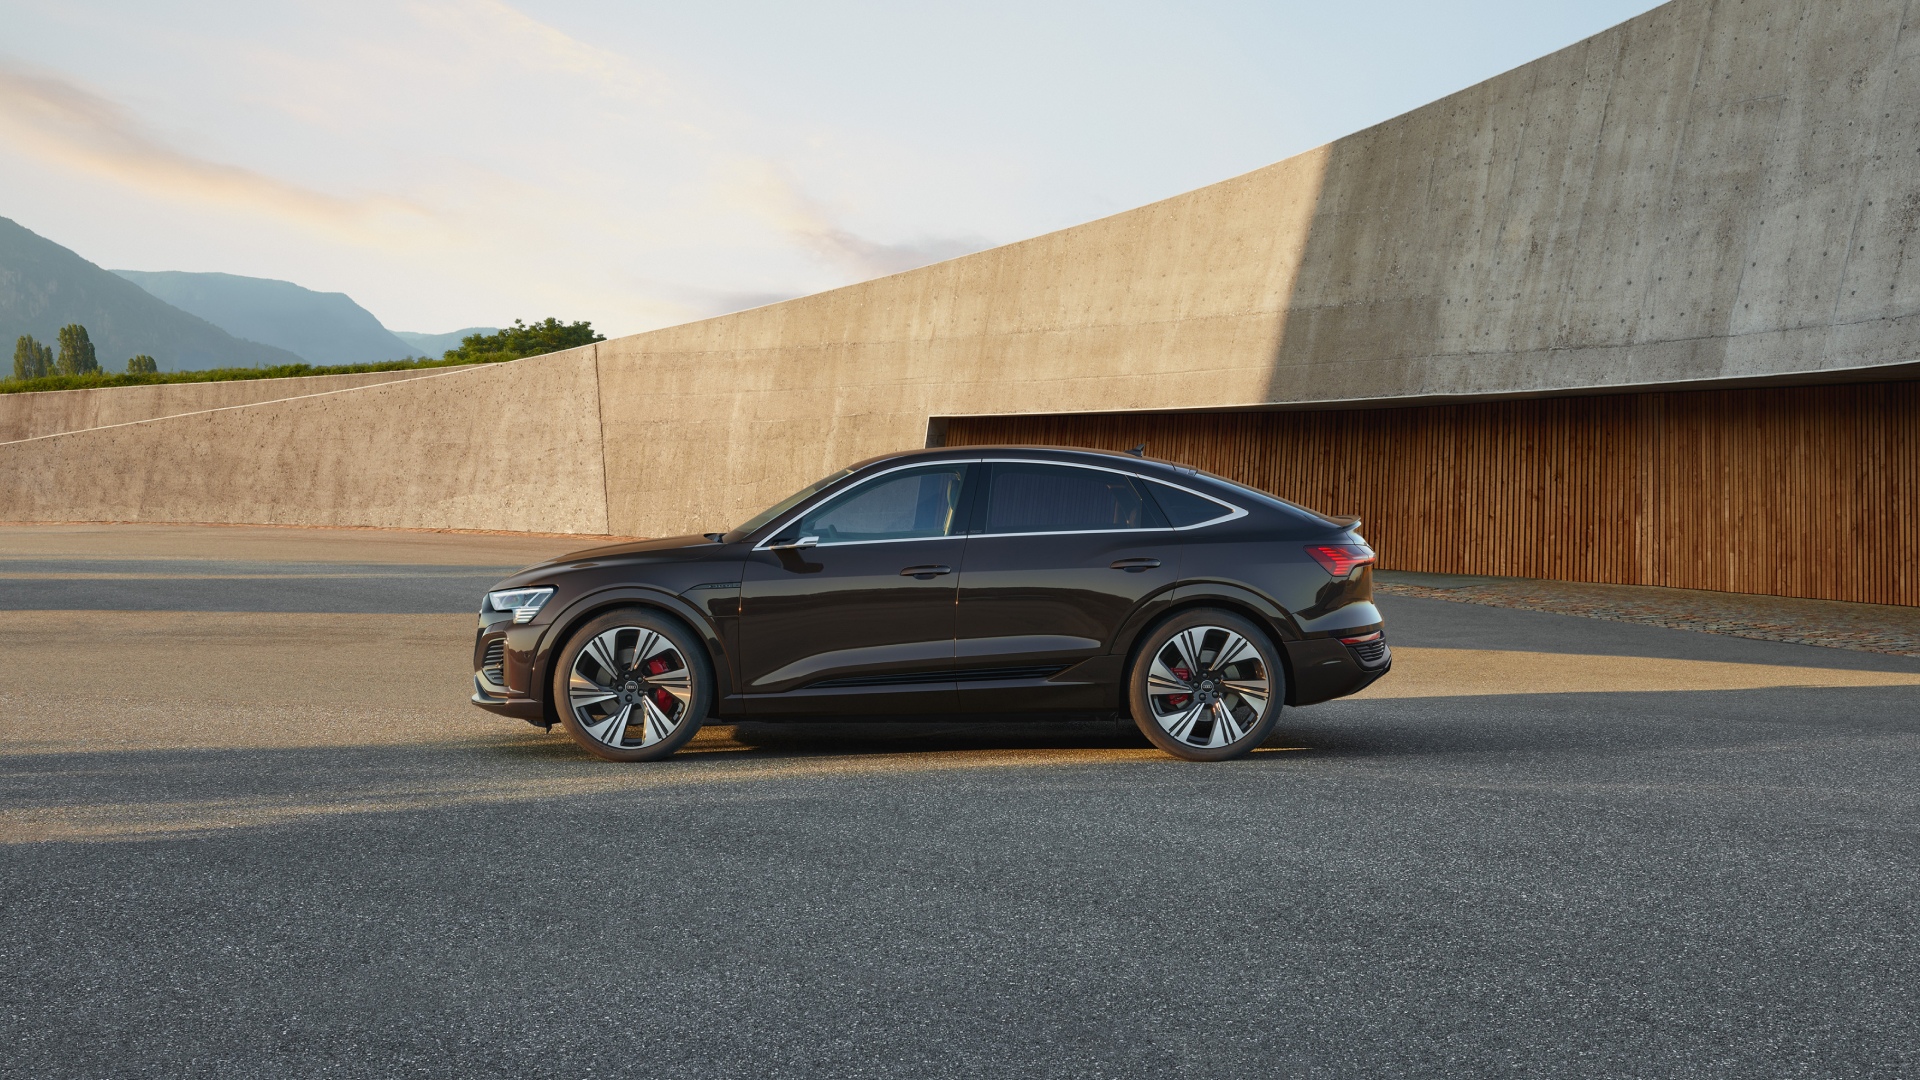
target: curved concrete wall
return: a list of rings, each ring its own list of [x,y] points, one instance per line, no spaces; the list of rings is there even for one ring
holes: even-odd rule
[[[931,416],[1405,400],[1432,394],[1494,395],[1815,373],[1920,359],[1920,273],[1908,267],[1908,246],[1920,247],[1920,42],[1896,0],[1679,0],[1572,47],[1352,137],[1238,178],[1097,222],[908,273],[744,313],[602,343],[587,362],[561,358],[242,409],[0,447],[0,471],[31,481],[0,498],[0,518],[165,516],[177,520],[317,521],[657,534],[721,527],[846,461],[923,443]],[[194,470],[202,490],[74,472],[134,449]],[[501,481],[525,438],[551,457],[511,511],[472,486]],[[419,470],[422,417],[477,424],[434,445],[478,463]],[[319,488],[303,481],[307,438],[329,445]],[[455,384],[492,397],[492,408],[444,404]],[[568,437],[528,431],[560,423],[575,425]]]
[[[84,520],[360,525],[606,534],[605,503],[594,352],[588,347],[526,361],[467,368],[407,380],[0,444],[0,519],[19,521]]]
[[[1920,236],[1920,39],[1894,0],[1680,0],[1553,55],[1352,137],[1242,177],[1074,229],[832,293],[608,343],[602,351],[608,439],[644,444],[665,468],[629,477],[609,470],[609,517],[616,531],[665,531],[731,519],[848,460],[921,442],[928,416],[1211,407],[1527,393],[1818,372],[1920,359],[1920,272],[1908,265]]]
[[[166,384],[50,392],[0,394],[0,443],[181,414],[390,382],[443,373],[448,369],[426,369],[290,378]]]

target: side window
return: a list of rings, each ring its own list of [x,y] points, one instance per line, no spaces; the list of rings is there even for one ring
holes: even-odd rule
[[[995,463],[982,531],[989,533],[1065,532],[1165,527],[1158,513],[1142,497],[1128,476],[1100,470],[1034,463]]]
[[[1150,480],[1148,484],[1151,496],[1175,528],[1184,527],[1223,517],[1234,512],[1232,507],[1174,486]]]
[[[797,529],[789,528],[785,533],[801,536],[817,536],[821,544],[925,538],[952,535],[956,530],[955,515],[967,467],[963,464],[946,464],[915,468],[889,474],[859,486],[806,514]]]

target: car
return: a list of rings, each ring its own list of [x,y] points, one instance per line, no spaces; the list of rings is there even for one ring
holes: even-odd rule
[[[614,761],[656,760],[683,748],[705,721],[994,714],[1129,714],[1144,736],[1171,756],[1202,761],[1232,759],[1262,744],[1287,706],[1304,706],[1357,692],[1390,671],[1392,657],[1372,594],[1373,553],[1352,518],[1328,517],[1238,483],[1143,454],[1027,445],[923,449],[873,458],[826,476],[728,532],[617,544],[578,552],[522,570],[486,592],[474,646],[474,705],[550,729],[557,722],[587,752]]]

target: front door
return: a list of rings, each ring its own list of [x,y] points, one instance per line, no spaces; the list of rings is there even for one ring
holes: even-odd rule
[[[956,589],[966,541],[961,512],[970,465],[964,461],[901,468],[875,476],[812,509],[748,555],[742,574],[742,599],[738,633],[743,713],[859,713],[947,711],[954,707],[953,646]]]
[[[1177,581],[1179,566],[1175,536],[1135,479],[1117,471],[1053,463],[992,461],[962,566],[956,634],[956,673],[962,708],[967,711],[1109,708],[1122,657],[1112,654],[1116,634],[1130,613]]]

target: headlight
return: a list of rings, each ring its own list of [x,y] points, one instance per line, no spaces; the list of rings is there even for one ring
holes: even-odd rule
[[[551,597],[555,590],[551,587],[542,587],[495,591],[487,594],[487,606],[489,610],[513,612],[513,623],[522,624],[530,621]]]

